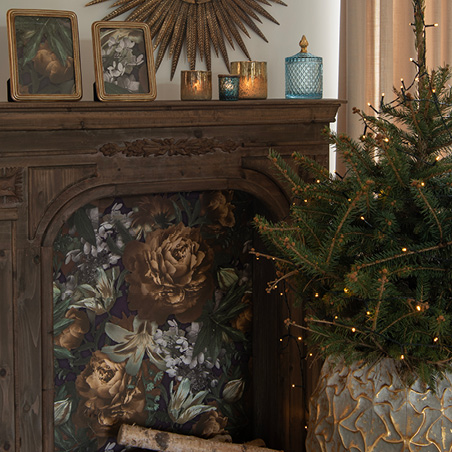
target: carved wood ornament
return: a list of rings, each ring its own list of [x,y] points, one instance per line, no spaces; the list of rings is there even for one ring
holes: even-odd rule
[[[0,204],[4,204],[17,203],[23,201],[23,168],[11,167],[9,168],[0,168]]]
[[[216,152],[230,153],[240,147],[239,143],[229,140],[222,142],[212,138],[205,138],[199,139],[195,138],[179,139],[164,138],[162,139],[147,139],[137,140],[130,142],[125,142],[122,147],[114,143],[109,143],[104,145],[100,148],[100,152],[106,156],[113,156],[117,154],[123,154],[128,157],[173,156],[178,155],[182,156],[201,155]]]
[[[171,79],[173,78],[184,43],[186,47],[187,57],[191,70],[195,70],[198,51],[201,60],[205,61],[207,69],[211,70],[211,47],[213,46],[216,56],[220,53],[229,71],[229,60],[226,45],[226,40],[234,50],[234,41],[250,61],[251,57],[242,38],[241,33],[250,38],[248,29],[252,30],[266,42],[268,42],[265,36],[256,24],[263,17],[279,25],[276,20],[261,4],[271,6],[270,1],[281,5],[288,6],[281,0],[128,0],[116,1],[112,6],[117,8],[106,16],[103,20],[113,19],[122,14],[130,11],[125,21],[145,22],[150,26],[154,47],[159,49],[156,55],[156,70],[160,66],[167,49],[172,58]],[[86,6],[102,3],[108,0],[91,0]]]

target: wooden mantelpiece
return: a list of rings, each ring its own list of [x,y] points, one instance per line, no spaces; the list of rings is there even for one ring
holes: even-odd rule
[[[52,448],[53,379],[52,369],[52,244],[61,225],[75,210],[91,201],[104,197],[163,192],[230,188],[246,191],[262,201],[277,218],[287,214],[289,197],[268,165],[266,157],[271,146],[286,156],[297,150],[314,157],[323,164],[328,164],[328,146],[321,134],[322,129],[333,121],[341,102],[334,100],[305,101],[287,100],[208,102],[99,103],[91,102],[69,103],[0,103],[0,452],[51,452]],[[269,333],[261,336],[256,332],[256,370],[262,381],[257,398],[276,386],[289,385],[293,366],[290,362],[280,366],[277,348],[268,342],[278,335],[284,314],[275,302],[267,309],[264,305],[256,311],[256,322]],[[297,428],[294,407],[283,403],[282,399],[297,403],[297,399],[284,394],[276,400],[270,394],[265,401],[256,400],[256,432],[267,434],[270,447],[297,450],[296,436],[288,432]],[[268,369],[280,367],[266,382]],[[265,299],[263,290],[256,296]]]
[[[72,130],[125,129],[182,127],[256,125],[327,123],[334,121],[337,110],[342,102],[334,100],[286,100],[279,100],[226,102],[214,101],[205,102],[189,101],[160,101],[140,103],[101,103],[97,102],[59,103],[0,103],[0,131],[9,131],[38,130],[42,131],[57,130]]]

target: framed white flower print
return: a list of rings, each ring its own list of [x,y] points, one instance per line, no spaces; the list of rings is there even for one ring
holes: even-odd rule
[[[156,97],[155,68],[154,64],[150,31],[149,26],[143,23],[99,21],[92,24],[92,30],[94,53],[96,92],[98,100],[103,101],[153,101]]]

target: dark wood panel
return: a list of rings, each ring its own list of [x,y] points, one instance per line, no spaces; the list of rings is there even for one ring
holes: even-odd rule
[[[80,165],[75,162],[71,166],[33,167],[28,170],[28,179],[29,201],[28,205],[29,211],[29,238],[32,239],[36,230],[37,225],[51,202],[65,190],[80,181],[93,177],[96,173],[96,165]]]
[[[15,329],[16,397],[16,413],[18,424],[17,433],[20,440],[20,452],[42,451],[42,382],[41,335],[41,301],[40,258],[39,248],[28,247],[24,249],[16,249],[17,261],[16,291],[14,315],[15,319],[14,325]],[[47,301],[48,307],[52,306],[52,299]]]
[[[13,301],[13,262],[12,249],[13,222],[9,221],[0,221],[0,285],[1,289],[0,306],[0,416],[0,451],[14,452],[16,450],[15,445],[15,421],[14,370]]]

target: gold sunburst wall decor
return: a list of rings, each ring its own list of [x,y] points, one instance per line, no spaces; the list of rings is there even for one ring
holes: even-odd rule
[[[155,65],[157,70],[161,63],[167,50],[172,60],[171,67],[171,80],[174,74],[185,42],[187,58],[191,70],[196,69],[197,54],[205,62],[207,69],[211,71],[212,47],[217,57],[221,56],[229,71],[229,61],[227,49],[227,43],[234,49],[236,43],[250,61],[251,57],[242,38],[242,33],[250,38],[250,29],[268,43],[268,41],[256,23],[262,23],[261,17],[280,25],[276,20],[264,7],[271,6],[272,2],[280,5],[287,6],[282,0],[117,0],[110,6],[115,9],[102,20],[111,20],[127,12],[126,21],[145,22],[150,26],[156,57]],[[86,6],[106,2],[111,0],[91,0]]]

